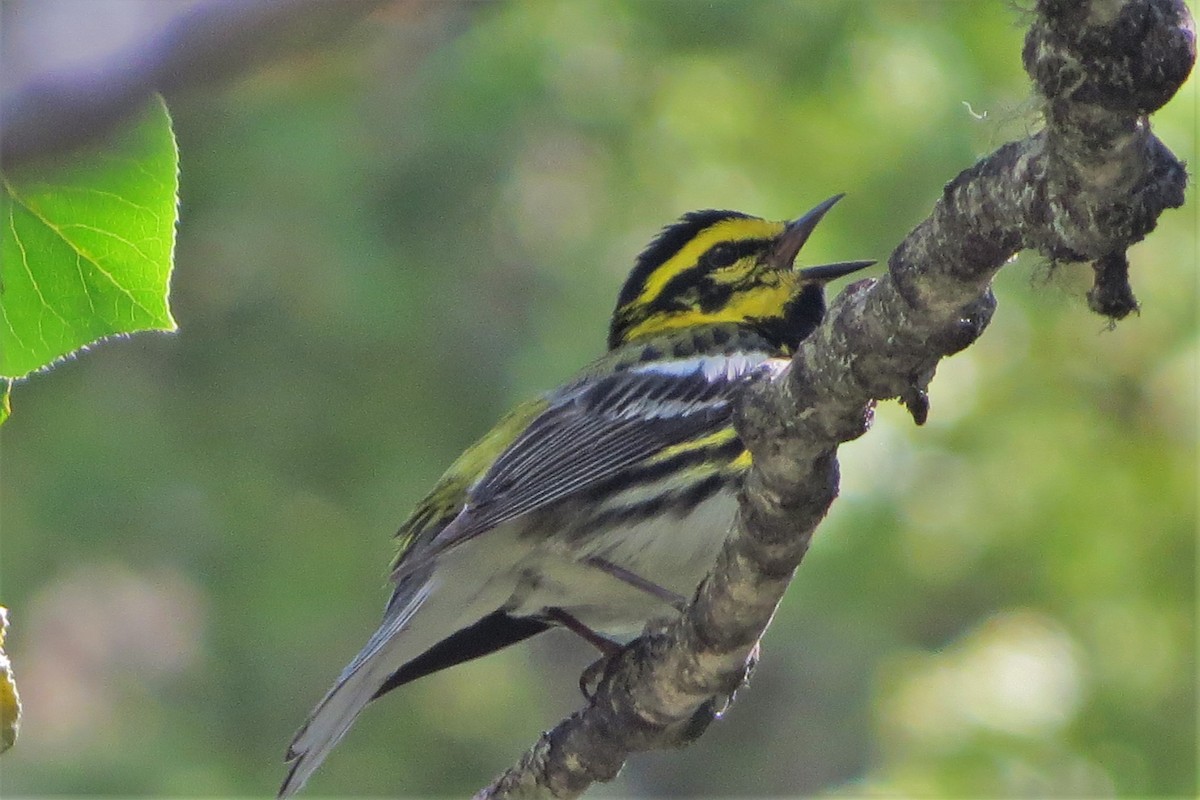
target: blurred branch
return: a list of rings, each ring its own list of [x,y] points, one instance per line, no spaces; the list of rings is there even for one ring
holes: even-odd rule
[[[21,715],[21,703],[10,661],[4,650],[4,646],[8,623],[7,609],[0,605],[0,753],[7,751],[15,744],[19,731]]]
[[[1183,0],[1039,0],[1023,53],[1024,65],[1043,101],[1044,130],[1004,146],[951,181],[933,211],[891,254],[887,276],[851,286],[835,300],[824,322],[796,353],[789,370],[774,381],[752,386],[741,406],[737,430],[754,455],[734,532],[716,566],[681,619],[645,634],[610,662],[591,703],[548,732],[511,768],[475,798],[576,797],[594,782],[613,779],[630,753],[681,745],[697,737],[745,679],[758,643],[815,530],[838,492],[837,446],[867,431],[875,402],[898,397],[921,424],[928,409],[925,391],[939,361],[973,343],[986,327],[996,303],[989,284],[1001,267],[1021,249],[1034,249],[1053,262],[1091,261],[1097,274],[1088,302],[1100,313],[1117,320],[1135,308],[1124,251],[1152,231],[1162,211],[1183,204],[1186,169],[1151,132],[1146,116],[1169,101],[1189,74],[1195,59],[1195,28]]]
[[[288,0],[203,0],[171,7],[161,31],[129,46],[123,56],[89,70],[70,70],[63,74],[37,76],[5,91],[0,108],[0,162],[6,170],[32,160],[45,158],[94,142],[144,106],[152,92],[170,94],[224,82],[264,64],[334,38],[370,12],[386,4],[407,8],[426,4],[420,0]],[[146,12],[163,13],[164,6],[148,3]]]

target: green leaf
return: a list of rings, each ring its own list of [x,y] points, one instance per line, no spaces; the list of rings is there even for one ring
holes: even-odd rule
[[[157,96],[139,118],[101,149],[72,153],[51,169],[37,168],[10,174],[0,172],[0,377],[19,378],[105,337],[145,330],[174,330],[176,326],[167,304],[177,213],[177,151],[167,109]]]

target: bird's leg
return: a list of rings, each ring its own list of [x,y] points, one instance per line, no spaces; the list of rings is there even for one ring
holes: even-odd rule
[[[597,648],[602,655],[582,672],[579,679],[579,689],[586,700],[590,701],[606,666],[610,660],[622,651],[622,645],[610,640],[588,627],[572,615],[560,608],[546,609],[545,616],[550,620],[560,624]]]
[[[594,567],[631,586],[638,589],[671,606],[682,613],[688,603],[686,598],[638,575],[627,569],[597,556],[591,556],[583,561],[588,565]]]
[[[623,648],[620,644],[605,637],[595,631],[561,608],[554,607],[546,609],[545,616],[551,621],[562,625],[598,649],[605,658],[610,658],[621,652]]]
[[[602,656],[584,669],[578,680],[578,687],[584,699],[590,702],[594,696],[604,672],[611,660],[609,656]]]

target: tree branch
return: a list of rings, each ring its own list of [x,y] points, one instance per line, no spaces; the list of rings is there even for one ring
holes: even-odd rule
[[[1195,59],[1195,29],[1183,0],[1040,0],[1023,51],[1024,64],[1043,100],[1044,131],[1008,144],[949,182],[931,214],[890,254],[887,276],[853,284],[834,301],[821,327],[798,349],[788,370],[775,380],[752,385],[741,405],[736,426],[755,459],[743,490],[735,529],[716,566],[681,618],[636,640],[609,664],[591,703],[540,737],[518,762],[475,798],[576,797],[594,782],[613,779],[630,753],[682,745],[699,736],[745,679],[765,630],[817,526],[838,492],[837,446],[867,431],[875,401],[900,398],[920,425],[927,411],[926,389],[940,360],[970,345],[984,331],[995,305],[989,282],[1019,249],[1034,249],[1053,262],[1092,261],[1097,275],[1088,303],[1114,320],[1137,308],[1128,281],[1127,248],[1150,233],[1162,211],[1183,204],[1186,169],[1152,133],[1145,116],[1169,101],[1190,72]]]
[[[33,76],[9,75],[0,107],[0,161],[7,171],[31,161],[51,157],[101,139],[130,116],[140,111],[153,93],[178,93],[225,82],[267,63],[337,37],[370,12],[388,3],[398,8],[425,6],[420,0],[357,0],[348,3],[323,0],[202,0],[186,5],[145,7],[145,15],[163,19],[157,31],[136,41],[110,62]]]

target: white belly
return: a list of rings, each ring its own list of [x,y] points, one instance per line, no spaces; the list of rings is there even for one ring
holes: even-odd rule
[[[664,514],[595,536],[573,537],[570,554],[564,548],[552,550],[551,541],[538,548],[522,566],[526,576],[507,610],[516,616],[539,615],[546,608],[560,608],[591,629],[616,640],[629,640],[640,634],[648,621],[673,616],[677,611],[665,601],[582,560],[590,556],[599,557],[685,599],[690,599],[703,577],[711,570],[730,530],[738,505],[733,487],[722,489],[696,506],[685,518]]]

